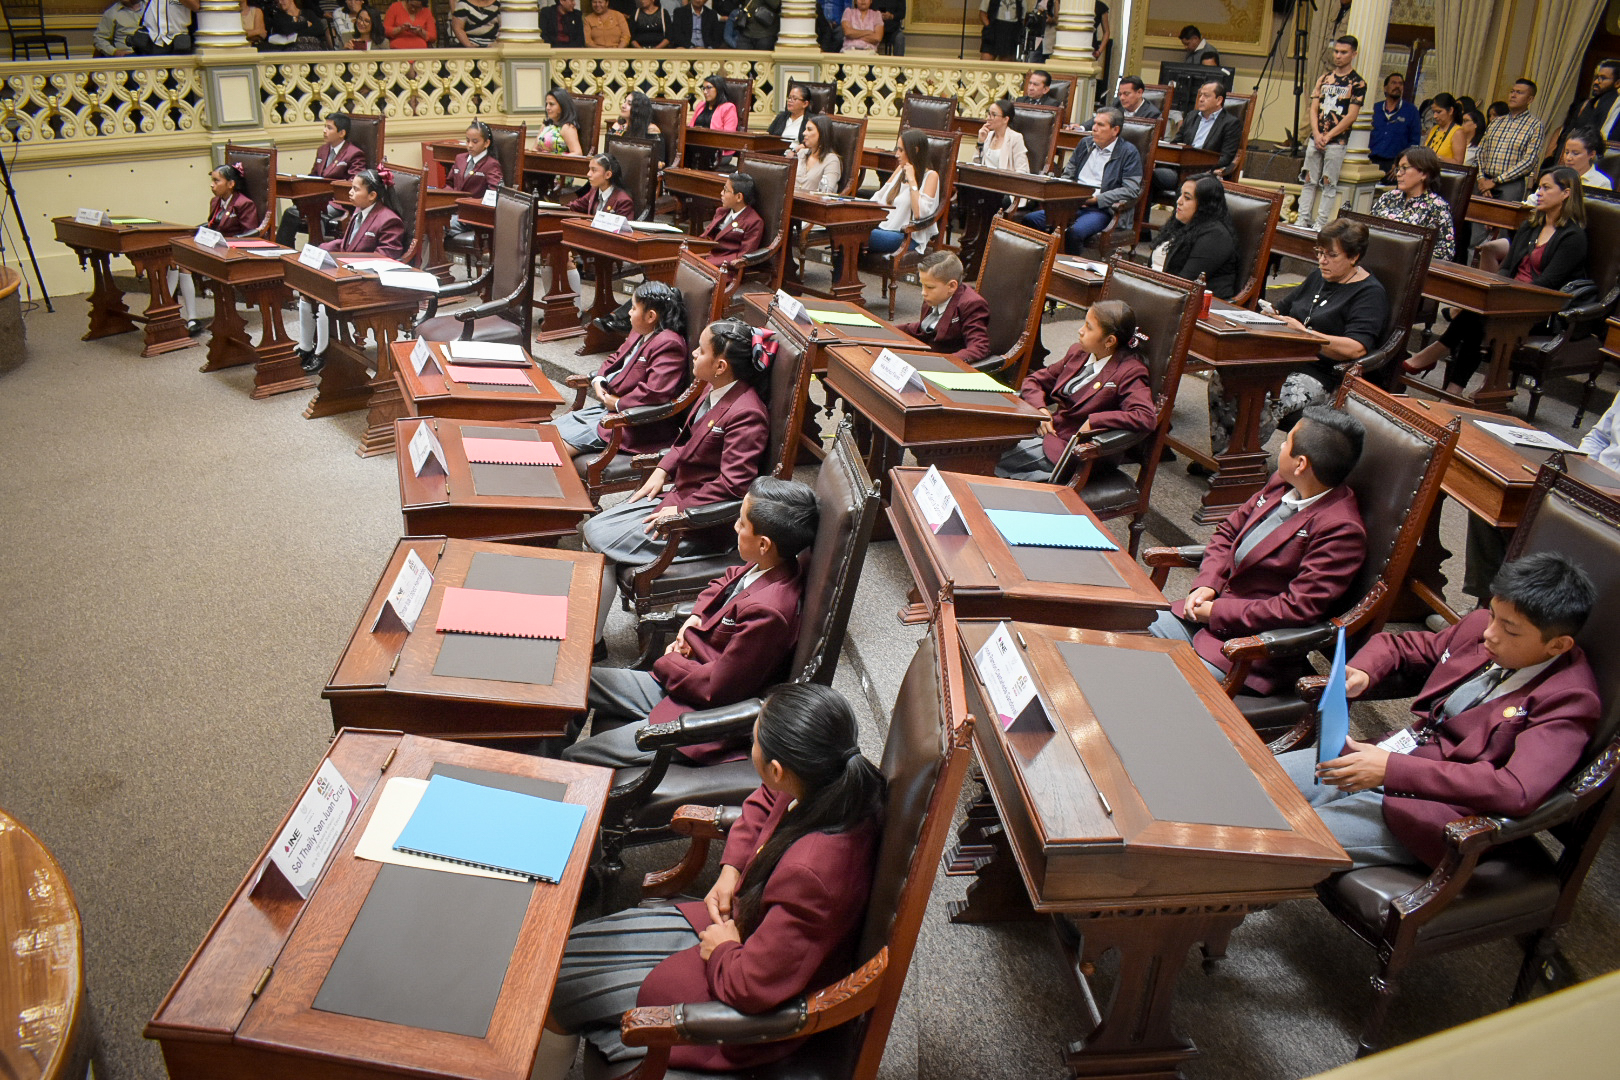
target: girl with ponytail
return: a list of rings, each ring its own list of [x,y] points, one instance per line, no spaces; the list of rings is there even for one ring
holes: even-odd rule
[[[871,890],[885,794],[884,777],[859,753],[856,722],[847,702],[833,689],[813,683],[782,686],[767,697],[755,726],[753,763],[762,780],[729,833],[717,882],[702,901],[634,908],[578,925],[570,935],[534,1075],[562,1077],[571,1065],[578,1036],[587,1037],[610,1062],[626,1062],[644,1052],[619,1041],[620,1015],[632,1007],[716,1000],[747,1014],[765,1012],[850,973]],[[784,1042],[754,1046],[681,1046],[671,1052],[672,1068],[726,1070],[755,1066],[787,1056],[799,1043]]]
[[[691,382],[691,366],[687,348],[685,303],[681,292],[665,282],[647,281],[635,287],[630,304],[630,336],[602,365],[590,382],[589,393],[598,403],[569,412],[555,422],[572,455],[599,452],[607,447],[608,431],[599,425],[608,414],[642,406],[666,404],[679,396]],[[621,430],[620,452],[648,452],[670,446],[680,431],[678,418],[666,421],[628,426]]]
[[[227,239],[253,236],[262,221],[259,206],[242,191],[245,178],[240,165],[227,163],[210,172],[211,199],[206,227],[218,232]],[[199,335],[206,325],[197,318],[195,283],[190,273],[171,266],[167,273],[167,285],[175,293],[190,335]]]

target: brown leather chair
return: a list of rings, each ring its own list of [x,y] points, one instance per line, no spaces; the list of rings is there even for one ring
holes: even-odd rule
[[[275,227],[277,149],[228,143],[224,149],[223,164],[235,165],[243,174],[241,192],[254,202],[260,212],[261,223],[255,235],[261,238],[271,237]]]
[[[1598,378],[1606,363],[1606,354],[1601,351],[1606,331],[1606,321],[1620,309],[1620,203],[1590,192],[1585,200],[1589,246],[1586,277],[1596,284],[1596,297],[1558,312],[1546,327],[1535,332],[1513,355],[1510,369],[1516,380],[1526,383],[1531,394],[1526,418],[1533,421],[1549,380],[1558,376],[1587,377],[1571,427],[1580,429]]]
[[[1232,302],[1241,307],[1252,307],[1262,292],[1276,226],[1279,219],[1284,196],[1283,191],[1249,186],[1223,180],[1229,210],[1238,242],[1239,264],[1237,278],[1240,287]]]
[[[663,144],[663,165],[676,165],[684,160],[688,106],[687,102],[661,98],[651,98],[653,123],[658,126]]]
[[[1477,182],[1478,167],[1442,163],[1440,176],[1433,187],[1447,202],[1451,211],[1456,242],[1454,261],[1467,262],[1467,257],[1461,241],[1466,234],[1464,228],[1471,198]]]
[[[786,269],[797,161],[782,156],[745,152],[740,154],[737,171],[754,179],[758,197],[756,209],[765,223],[761,249],[742,255],[742,272],[731,277],[733,296],[744,278],[753,275],[769,292],[781,288]]]
[[[1536,986],[1553,957],[1559,932],[1569,921],[1587,873],[1620,808],[1614,794],[1616,768],[1620,768],[1620,608],[1609,601],[1620,587],[1620,502],[1561,472],[1556,458],[1541,470],[1507,558],[1539,551],[1560,551],[1573,559],[1595,580],[1601,600],[1576,638],[1596,676],[1603,710],[1583,761],[1540,807],[1521,819],[1472,815],[1447,825],[1447,854],[1439,867],[1377,866],[1335,875],[1316,887],[1323,906],[1379,954],[1380,970],[1371,980],[1376,997],[1359,1042],[1358,1057],[1375,1049],[1400,976],[1411,962],[1424,956],[1504,938],[1518,938],[1525,952],[1509,1003],[1522,1002]],[[1325,677],[1301,680],[1304,693],[1319,697]],[[1555,856],[1536,837],[1548,833],[1562,847]],[[1306,744],[1309,732],[1283,748]],[[1314,732],[1314,715],[1304,726]],[[1383,696],[1375,685],[1368,696]]]
[[[931,165],[940,175],[939,204],[933,216],[911,222],[902,229],[905,236],[902,246],[894,255],[878,260],[875,267],[882,277],[883,295],[888,299],[888,319],[894,319],[897,286],[901,277],[913,270],[922,256],[944,246],[945,226],[953,204],[956,169],[961,133],[926,130]],[[931,225],[937,226],[939,230],[923,251],[916,251],[911,241],[912,234]]]
[[[854,196],[858,190],[861,174],[860,162],[868,121],[865,117],[857,119],[834,116],[827,116],[831,129],[831,142],[833,150],[839,157],[843,172],[839,194]]]
[[[664,144],[660,138],[637,138],[619,135],[609,135],[604,138],[604,152],[617,159],[621,167],[625,190],[631,195],[634,209],[633,219],[639,221],[651,220],[655,211],[658,187],[659,160]]]
[[[1157,107],[1167,127],[1169,123],[1168,107],[1173,100],[1173,88],[1163,84],[1144,84],[1143,98]]]
[[[997,216],[987,238],[976,290],[991,297],[988,333],[992,355],[973,365],[1015,388],[1020,386],[1028,370],[1031,355],[1039,340],[1041,319],[1051,268],[1058,249],[1058,235],[1019,225]]]
[[[416,336],[431,341],[463,340],[508,343],[528,348],[531,340],[535,270],[534,245],[537,196],[505,185],[497,190],[493,234],[493,255],[490,268],[476,278],[452,286],[442,287],[438,293],[429,295],[426,315],[416,328]],[[447,297],[485,291],[486,287],[491,300],[465,310],[438,317],[439,302]]]
[[[423,197],[426,181],[424,170],[390,164],[387,166],[393,174],[393,187],[395,207],[404,227],[406,248],[399,260],[418,267],[425,253],[426,202]]]
[[[836,82],[819,82],[790,79],[788,85],[790,91],[796,86],[804,90],[808,96],[813,112],[834,116],[838,111],[838,91]]]
[[[1255,661],[1294,660],[1306,674],[1306,658],[1313,652],[1332,654],[1340,626],[1346,630],[1348,655],[1383,629],[1405,582],[1415,551],[1435,504],[1458,437],[1459,422],[1453,419],[1443,426],[1408,398],[1393,396],[1363,379],[1347,378],[1335,398],[1335,406],[1361,421],[1367,431],[1361,457],[1347,482],[1356,496],[1367,532],[1366,559],[1346,592],[1341,615],[1308,627],[1280,629],[1226,642],[1222,652],[1234,665],[1223,685],[1250,723],[1267,738],[1278,738],[1311,713],[1312,707],[1292,687],[1266,697],[1241,690]],[[1142,557],[1161,589],[1172,567],[1196,568],[1202,560],[1203,546],[1149,549]]]
[[[900,132],[914,127],[931,131],[950,132],[957,112],[957,99],[953,97],[940,97],[908,92],[902,100],[900,125]]]
[[[1152,197],[1152,178],[1159,142],[1163,132],[1163,119],[1127,118],[1120,135],[1138,150],[1142,163],[1141,193],[1134,207],[1130,222],[1122,226],[1118,212],[1096,239],[1100,251],[1106,260],[1117,250],[1133,252],[1140,240],[1141,231],[1147,219]]]
[[[366,162],[369,167],[374,167],[385,158],[385,117],[378,115],[349,113],[350,127],[347,139],[364,153]]]
[[[1058,107],[1066,116],[1070,114],[1075,103],[1071,95],[1074,83],[1073,79],[1053,79],[1049,85],[1049,92],[1058,98]]]
[[[1143,533],[1153,482],[1168,438],[1176,397],[1200,306],[1201,285],[1115,258],[1110,265],[1100,298],[1122,300],[1129,303],[1147,340],[1141,345],[1155,405],[1156,423],[1150,433],[1101,432],[1087,442],[1075,437],[1057,463],[1050,482],[1071,486],[1098,517],[1105,520],[1131,515],[1129,551],[1135,556]],[[1134,481],[1119,463],[1127,454],[1139,464]]]
[[[753,111],[755,96],[754,79],[724,76],[731,100],[735,103],[738,113],[739,131],[749,131],[750,118]]]
[[[1369,228],[1369,248],[1359,264],[1383,284],[1389,304],[1389,321],[1377,347],[1358,360],[1363,376],[1375,384],[1390,389],[1398,388],[1401,377],[1400,361],[1409,355],[1408,340],[1410,330],[1417,317],[1434,243],[1433,229],[1341,209],[1339,216],[1360,221]]]
[[[1057,134],[1063,122],[1063,110],[1055,107],[1029,104],[1020,104],[1015,107],[1015,112],[1009,126],[1022,135],[1027,149],[1030,171],[1038,175],[1052,170],[1057,148]]]
[[[603,94],[587,95],[569,92],[575,107],[577,118],[577,126],[582,152],[587,155],[596,154],[601,143],[603,106]]]
[[[1235,180],[1241,176],[1242,167],[1246,159],[1246,153],[1249,141],[1253,116],[1253,96],[1229,93],[1225,99],[1224,111],[1237,117],[1242,124],[1239,148],[1224,178]]]
[[[815,480],[819,518],[816,539],[799,560],[804,582],[799,635],[786,681],[832,684],[870,537],[881,503],[879,488],[867,472],[847,423],[841,426]],[[690,741],[666,732],[659,737],[658,758],[647,768],[617,770],[603,826],[602,854],[609,873],[619,872],[618,853],[626,845],[668,838],[667,828],[676,809],[687,802],[738,803],[760,782],[749,760],[700,766],[673,752],[675,747],[713,740],[714,734]],[[687,732],[713,732],[716,724],[725,723],[725,738],[749,730],[761,704],[757,697],[730,706],[690,713],[679,722]],[[652,662],[691,612],[689,604],[650,614],[641,628],[645,644],[643,660]],[[692,572],[706,575],[705,584],[736,562],[707,558],[693,563]]]
[[[873,886],[855,960],[861,965],[850,976],[763,1014],[747,1016],[714,1001],[636,1010],[625,1015],[620,1035],[627,1044],[650,1048],[633,1075],[645,1079],[701,1080],[713,1073],[666,1069],[669,1047],[684,1042],[753,1044],[810,1036],[808,1041],[783,1060],[746,1071],[751,1080],[843,1080],[876,1077],[967,768],[972,724],[963,695],[962,661],[952,602],[946,599],[908,669],[889,724],[881,767],[887,788],[882,837],[876,855]],[[679,867],[644,879],[649,896],[677,896],[706,864],[708,846],[740,818],[740,808],[682,807],[673,824],[674,831],[691,836],[694,843]],[[584,1067],[585,1080],[600,1080],[615,1073],[588,1047]]]

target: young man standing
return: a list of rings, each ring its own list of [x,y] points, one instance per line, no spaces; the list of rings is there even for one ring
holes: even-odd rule
[[[1390,73],[1383,82],[1384,100],[1374,112],[1369,147],[1369,159],[1387,173],[1407,148],[1422,145],[1422,127],[1420,115],[1413,104],[1404,100],[1404,77],[1398,73]]]
[[[1298,221],[1301,226],[1319,231],[1330,221],[1351,128],[1365,101],[1367,85],[1353,66],[1358,48],[1358,40],[1346,34],[1336,39],[1333,48],[1334,67],[1319,78],[1312,94],[1310,112],[1312,135],[1300,176],[1303,185],[1298,204]]]
[[[1220,57],[1218,51],[1208,42],[1202,38],[1200,30],[1195,25],[1187,25],[1181,31],[1178,37],[1185,51],[1184,63],[1220,66]]]
[[[1527,78],[1515,81],[1508,98],[1508,114],[1491,121],[1479,145],[1477,161],[1479,172],[1475,193],[1497,199],[1516,202],[1524,198],[1527,177],[1533,174],[1543,152],[1544,132],[1542,121],[1528,109],[1537,91],[1536,84]]]

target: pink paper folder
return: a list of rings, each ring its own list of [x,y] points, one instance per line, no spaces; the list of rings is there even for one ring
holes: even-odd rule
[[[227,246],[231,248],[268,248],[278,246],[268,241],[260,240],[227,240]]]
[[[563,639],[566,631],[568,597],[446,587],[436,627],[439,632],[452,632],[526,638]]]
[[[502,385],[532,385],[525,369],[475,366],[451,363],[446,363],[446,372],[453,380],[463,383]]]
[[[557,449],[552,443],[543,440],[527,441],[487,438],[463,438],[463,444],[467,459],[470,463],[553,466],[561,466],[561,461]]]

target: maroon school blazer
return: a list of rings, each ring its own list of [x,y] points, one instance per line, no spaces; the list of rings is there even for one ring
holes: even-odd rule
[[[1061,361],[1027,375],[1019,395],[1033,406],[1050,410],[1056,434],[1043,437],[1043,448],[1048,458],[1056,464],[1069,440],[1088,418],[1094,430],[1147,431],[1153,429],[1156,419],[1148,371],[1138,354],[1124,349],[1117,350],[1092,381],[1079,389],[1071,398],[1064,388],[1083,369],[1092,356],[1077,343]]]
[[[689,355],[684,336],[671,330],[660,330],[654,333],[635,358],[607,380],[607,392],[616,397],[620,411],[639,406],[664,404],[676,398],[690,383]],[[680,419],[674,418],[657,423],[622,428],[621,450],[645,452],[670,446],[680,431]],[[599,369],[597,377],[606,377],[642,340],[638,334],[626,341]],[[609,434],[599,427],[598,433],[604,440]]]
[[[992,354],[988,331],[990,308],[984,298],[970,285],[963,282],[952,296],[933,331],[929,333],[922,330],[922,320],[930,314],[932,306],[924,303],[919,321],[900,325],[903,331],[925,342],[932,351],[954,355],[965,362],[973,363],[987,359]]]
[[[750,483],[761,474],[762,458],[769,442],[769,418],[765,404],[753,389],[740,381],[731,384],[718,403],[703,416],[693,421],[693,415],[702,405],[702,399],[688,413],[681,438],[662,458],[657,467],[664,470],[674,486],[660,500],[660,508],[670,506],[684,508],[743,498]]]

